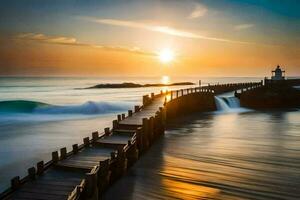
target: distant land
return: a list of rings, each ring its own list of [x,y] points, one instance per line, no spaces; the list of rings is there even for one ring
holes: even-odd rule
[[[175,86],[190,85],[194,85],[194,83],[190,82],[180,82],[168,84],[157,83],[153,84],[140,84],[129,82],[126,82],[122,83],[112,83],[102,84],[98,84],[94,86],[86,88],[81,88],[84,89],[95,89],[112,88],[132,88],[149,87],[158,87]]]

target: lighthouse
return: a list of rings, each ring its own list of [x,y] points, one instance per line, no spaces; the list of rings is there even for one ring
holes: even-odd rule
[[[285,71],[283,71],[279,65],[278,65],[276,69],[273,71],[272,70],[272,75],[271,79],[272,81],[276,81],[285,80]]]

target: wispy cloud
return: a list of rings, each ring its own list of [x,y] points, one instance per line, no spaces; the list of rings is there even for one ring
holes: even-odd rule
[[[194,9],[188,16],[189,19],[194,19],[204,16],[207,12],[208,11],[206,7],[204,5],[200,4],[196,4]]]
[[[100,19],[89,17],[84,17],[84,19],[101,24],[117,26],[132,28],[142,29],[150,31],[157,32],[173,36],[181,37],[185,38],[198,39],[210,40],[214,41],[225,42],[237,43],[244,44],[249,44],[249,42],[237,41],[228,39],[212,37],[206,36],[196,33],[189,31],[173,28],[168,26],[164,26],[145,23],[133,21],[114,19]]]
[[[243,30],[251,28],[255,26],[254,24],[241,24],[237,25],[233,28],[236,30]]]
[[[16,39],[29,40],[35,41],[48,43],[52,43],[66,45],[73,45],[80,44],[75,40],[77,39],[72,37],[56,36],[49,36],[39,33],[24,33],[16,36]]]
[[[97,48],[110,51],[128,52],[142,55],[146,55],[151,56],[156,55],[155,53],[151,52],[144,51],[138,47],[115,46],[107,46],[103,45],[93,44],[78,42],[76,38],[72,37],[58,36],[51,36],[40,33],[25,33],[14,36],[14,39],[25,41],[31,41],[35,42],[52,44],[63,45],[84,46],[93,48]]]

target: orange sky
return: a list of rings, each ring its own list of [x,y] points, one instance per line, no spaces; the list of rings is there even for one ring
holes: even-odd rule
[[[163,75],[224,76],[268,76],[271,69],[278,64],[283,65],[289,76],[300,76],[300,49],[296,43],[300,40],[296,33],[300,31],[289,25],[299,25],[299,16],[295,17],[294,21],[290,21],[291,16],[283,16],[275,12],[273,7],[263,10],[259,6],[248,8],[245,4],[237,5],[232,0],[228,0],[230,7],[222,8],[222,4],[210,4],[205,1],[191,1],[180,6],[178,1],[164,3],[150,4],[149,2],[114,5],[108,7],[109,12],[103,16],[88,6],[87,12],[82,8],[79,14],[70,13],[61,11],[55,10],[61,15],[53,15],[52,6],[40,7],[42,14],[32,10],[28,15],[22,17],[22,13],[10,14],[19,9],[29,9],[24,5],[19,7],[10,6],[11,12],[4,12],[3,16],[10,19],[12,23],[1,24],[0,35],[0,75],[53,76],[101,76],[108,75],[159,76]],[[164,63],[159,60],[158,52],[166,48],[170,49],[175,54],[174,59],[169,63]],[[138,12],[121,12],[139,7],[148,6],[142,15]],[[238,6],[242,11],[232,14],[231,9],[235,9]],[[257,12],[260,17],[248,18]],[[98,10],[104,9],[99,5]],[[43,17],[37,18],[38,14]],[[56,20],[58,16],[61,20]],[[258,18],[263,16],[267,18]]]

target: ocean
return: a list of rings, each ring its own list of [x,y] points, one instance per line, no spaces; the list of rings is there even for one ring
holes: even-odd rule
[[[51,157],[51,152],[66,146],[70,151],[72,144],[81,143],[83,137],[90,136],[93,131],[100,131],[109,126],[118,113],[126,113],[136,105],[140,105],[144,94],[157,93],[161,90],[183,88],[190,86],[117,89],[81,89],[101,83],[120,83],[124,82],[149,83],[159,83],[167,77],[100,77],[94,78],[54,77],[1,77],[0,82],[0,191],[8,187],[11,178],[18,175],[22,177],[27,174],[27,169],[40,160],[48,161]],[[267,162],[267,167],[274,168],[273,174],[279,171],[284,167],[290,181],[297,183],[299,188],[299,171],[290,169],[283,163],[292,162],[291,166],[299,169],[300,147],[300,111],[259,112],[241,108],[236,100],[232,98],[232,93],[216,98],[219,111],[195,117],[189,121],[184,120],[181,127],[170,127],[165,136],[158,144],[164,146],[158,150],[151,150],[158,155],[153,173],[161,178],[167,172],[173,173],[166,164],[171,161],[172,167],[176,167],[176,174],[179,178],[177,183],[185,183],[186,179],[179,179],[186,173],[195,173],[195,177],[190,177],[189,181],[193,181],[198,184],[200,174],[204,179],[206,174],[210,177],[219,175],[212,175],[219,170],[226,174],[219,179],[223,181],[230,179],[230,175],[237,173],[245,173],[240,171],[237,166],[224,167],[224,162],[246,165],[249,173],[265,166],[260,166],[260,162]],[[169,77],[170,82],[188,81],[196,83],[201,79],[203,84],[254,81],[258,81],[262,78],[242,77],[228,78],[192,77]],[[134,188],[128,188],[127,192],[133,190],[132,198],[142,196],[159,186],[163,192],[165,187],[161,181],[152,181],[153,187],[146,188],[143,177],[138,174],[132,178],[126,178],[122,181],[135,181]],[[191,171],[184,172],[184,162],[188,163],[192,162],[195,168]],[[211,167],[205,164],[208,159],[214,166],[209,173],[202,172],[203,167]],[[266,179],[275,180],[279,178],[262,174],[259,179],[253,181],[259,181]],[[157,191],[156,195],[164,198],[165,193]],[[141,159],[147,162],[151,159],[146,156]],[[279,182],[279,184],[287,185],[286,181]],[[186,153],[179,155],[179,150]],[[172,184],[168,178],[166,183]],[[224,98],[230,98],[225,103]],[[177,161],[181,163],[177,167]],[[165,172],[161,172],[163,166]],[[292,172],[295,176],[290,177]]]

